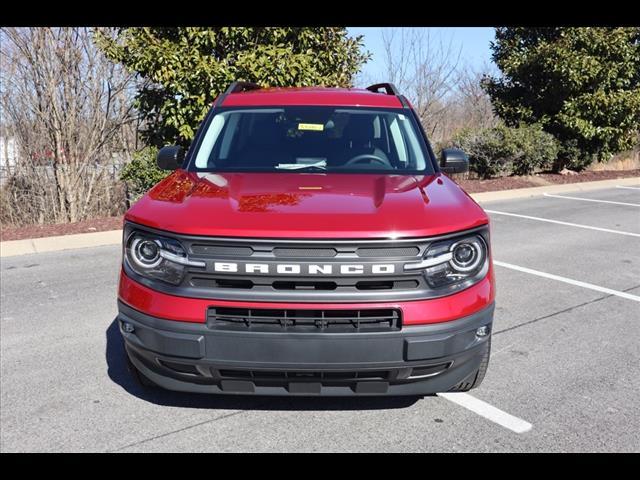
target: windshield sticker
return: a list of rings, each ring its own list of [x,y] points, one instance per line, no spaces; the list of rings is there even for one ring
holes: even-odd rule
[[[322,131],[324,130],[324,126],[323,124],[303,123],[299,123],[298,126],[298,130],[317,131]]]

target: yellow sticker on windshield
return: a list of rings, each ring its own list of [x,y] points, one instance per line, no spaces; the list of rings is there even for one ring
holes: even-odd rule
[[[298,130],[320,131],[324,131],[324,125],[322,124],[302,123],[298,123]]]

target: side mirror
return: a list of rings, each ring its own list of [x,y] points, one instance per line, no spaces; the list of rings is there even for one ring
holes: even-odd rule
[[[175,170],[181,167],[184,159],[185,154],[183,148],[179,146],[165,146],[158,152],[157,157],[157,164],[160,169],[165,170]]]
[[[453,148],[442,149],[440,167],[443,172],[448,173],[466,173],[469,169],[469,160],[467,155],[462,150]]]

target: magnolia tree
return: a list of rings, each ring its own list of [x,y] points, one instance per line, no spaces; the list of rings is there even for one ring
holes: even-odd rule
[[[349,37],[345,28],[241,27],[204,28],[198,27],[181,27],[177,28],[122,28],[112,37],[104,34],[99,37],[99,44],[108,57],[121,64],[148,82],[137,94],[137,107],[145,122],[143,133],[149,143],[158,146],[169,143],[188,144],[215,97],[226,89],[230,83],[237,80],[252,81],[265,86],[300,86],[319,85],[347,87],[370,54],[361,52],[362,37]]]
[[[637,143],[640,126],[640,28],[528,28],[503,27],[496,29],[496,40],[492,43],[493,59],[502,73],[498,76],[487,76],[484,80],[484,87],[491,97],[496,113],[510,125],[540,123],[544,129],[561,141],[562,147],[556,169],[566,166],[582,168],[595,160],[607,160],[614,153],[632,148]]]

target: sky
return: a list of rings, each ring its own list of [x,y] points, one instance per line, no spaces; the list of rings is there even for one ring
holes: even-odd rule
[[[495,69],[491,59],[490,43],[494,38],[494,29],[490,27],[422,27],[430,31],[431,38],[439,38],[446,44],[451,40],[452,50],[457,53],[460,49],[460,64],[478,68],[485,64]],[[364,35],[364,48],[373,54],[372,58],[363,68],[363,78],[380,82],[386,81],[384,54],[382,38],[382,30],[390,27],[348,27],[349,35]]]

